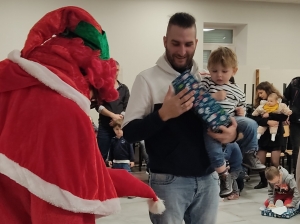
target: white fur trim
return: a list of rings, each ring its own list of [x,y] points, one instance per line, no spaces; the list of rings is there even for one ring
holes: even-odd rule
[[[162,214],[165,210],[166,209],[164,203],[164,201],[158,198],[158,200],[157,201],[153,201],[153,199],[149,199],[148,202],[149,211],[154,214]]]
[[[5,156],[4,154],[0,153],[0,173],[1,173],[13,180],[22,186],[26,188],[33,194],[47,202],[57,207],[63,208],[63,209],[77,213],[85,213],[94,214],[102,216],[106,216],[114,213],[120,210],[120,202],[118,198],[110,199],[105,201],[95,200],[89,200],[80,198],[74,195],[67,191],[62,189],[55,185],[47,182],[36,175],[27,169],[21,166],[15,162]]]
[[[90,111],[90,100],[78,91],[63,81],[54,73],[44,66],[36,62],[28,60],[19,56],[22,54],[18,50],[14,50],[8,54],[8,59],[19,65],[22,69],[40,81],[44,84],[62,95],[78,104],[81,109],[88,115]]]

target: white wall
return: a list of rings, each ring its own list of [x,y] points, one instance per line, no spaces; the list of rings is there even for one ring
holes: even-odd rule
[[[123,82],[131,88],[136,75],[141,71],[153,65],[157,59],[164,51],[162,40],[165,33],[169,16],[178,11],[185,11],[195,16],[197,21],[199,42],[195,57],[196,61],[202,66],[202,44],[203,38],[202,33],[203,23],[220,23],[247,24],[239,30],[242,40],[237,43],[237,53],[241,58],[240,65],[241,69],[237,74],[236,79],[242,88],[244,83],[251,84],[254,80],[255,68],[288,69],[300,69],[300,50],[299,37],[300,5],[292,4],[261,3],[249,2],[212,1],[190,0],[80,0],[62,0],[44,1],[40,0],[16,1],[0,0],[0,60],[4,59],[9,52],[14,49],[22,49],[29,29],[47,12],[62,6],[71,5],[82,7],[91,13],[99,22],[107,33],[112,56],[120,62],[123,71],[122,78]]]

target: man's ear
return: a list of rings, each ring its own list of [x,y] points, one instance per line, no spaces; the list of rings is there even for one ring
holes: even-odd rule
[[[166,48],[167,44],[167,37],[165,35],[163,38],[164,47]]]

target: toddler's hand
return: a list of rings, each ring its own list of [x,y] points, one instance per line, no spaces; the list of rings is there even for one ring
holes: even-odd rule
[[[217,101],[221,101],[225,100],[227,94],[226,91],[222,90],[215,93],[212,93],[211,96]]]
[[[245,116],[245,109],[242,107],[238,107],[234,110],[236,111],[236,115],[239,116]]]
[[[272,203],[271,202],[268,206],[268,208],[276,208],[276,206]]]

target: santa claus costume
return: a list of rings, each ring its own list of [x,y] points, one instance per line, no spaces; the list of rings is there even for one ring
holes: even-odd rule
[[[75,7],[66,7],[50,12],[37,22],[28,34],[28,38],[22,51],[12,51],[6,60],[0,62],[0,212],[1,223],[8,224],[25,224],[29,223],[48,224],[60,224],[95,223],[95,218],[109,215],[118,211],[121,207],[117,196],[139,196],[152,199],[150,212],[161,213],[165,207],[148,186],[135,178],[124,170],[108,170],[101,157],[89,117],[91,89],[97,96],[98,101],[104,100],[109,101],[117,98],[117,93],[114,88],[114,82],[116,71],[114,60],[109,58],[109,51],[105,33],[100,26],[91,15],[82,9]]]

